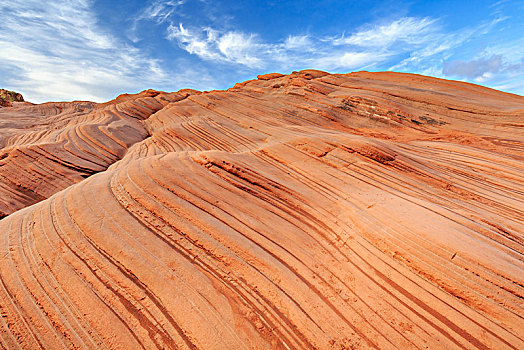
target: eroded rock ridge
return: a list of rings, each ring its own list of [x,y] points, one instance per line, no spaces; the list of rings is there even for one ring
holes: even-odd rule
[[[336,75],[310,70],[287,75],[269,74],[237,85],[226,91],[165,93],[150,90],[134,95],[124,95],[105,104],[81,102],[28,105],[0,109],[0,215],[0,255],[0,346],[4,348],[167,349],[171,348],[236,349],[468,348],[485,349],[524,348],[524,98],[478,86],[409,74],[362,72]]]

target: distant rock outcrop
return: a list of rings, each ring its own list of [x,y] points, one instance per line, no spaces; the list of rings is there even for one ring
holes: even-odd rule
[[[0,348],[13,349],[368,349],[524,349],[524,97],[469,84],[395,72],[337,74],[308,70],[285,75],[266,74],[225,91],[167,93],[151,90],[119,97],[103,105],[90,102],[53,103],[0,109],[0,218],[0,249]]]
[[[12,106],[12,102],[24,102],[24,98],[21,94],[16,92],[3,89],[0,89],[0,106],[3,107],[10,107]]]

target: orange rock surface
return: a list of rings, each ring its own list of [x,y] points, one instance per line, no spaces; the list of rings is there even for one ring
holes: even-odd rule
[[[524,98],[474,85],[408,74],[362,72],[339,75],[310,70],[287,75],[267,74],[224,91],[164,93],[150,90],[134,95],[124,95],[105,104],[82,102],[23,105],[0,109],[0,214],[0,274],[0,346],[4,348],[166,349],[175,348],[230,349],[474,348],[481,349],[524,349]]]

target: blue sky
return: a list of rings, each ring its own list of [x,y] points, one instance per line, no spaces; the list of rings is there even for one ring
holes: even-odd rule
[[[0,87],[20,91],[28,101],[75,100],[107,101],[124,92],[136,92],[149,88],[172,91],[188,87],[202,90],[223,89],[266,72],[288,73],[294,70],[312,68],[334,72],[394,70],[472,82],[510,92],[524,94],[524,2],[511,0],[493,1],[388,1],[343,1],[327,0],[305,1],[251,1],[171,0],[124,1],[78,0],[0,0]]]

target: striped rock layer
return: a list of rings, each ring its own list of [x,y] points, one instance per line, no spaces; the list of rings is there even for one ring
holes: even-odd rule
[[[154,91],[120,97],[103,105],[88,102],[54,103],[0,109],[0,212],[4,218],[0,222],[0,347],[10,349],[155,349],[357,349],[361,348],[524,349],[524,98],[474,85],[406,74],[361,72],[335,76],[317,71],[301,71],[285,76],[270,74],[237,85],[227,91],[162,93]]]

